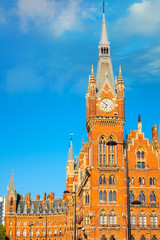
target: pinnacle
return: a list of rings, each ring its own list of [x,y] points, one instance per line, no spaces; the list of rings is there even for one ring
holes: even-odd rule
[[[121,66],[119,66],[119,72],[118,83],[123,83],[123,79],[122,75]]]
[[[93,65],[92,66],[91,74],[89,82],[91,83],[92,81],[92,83],[95,82],[95,78],[94,74]]]

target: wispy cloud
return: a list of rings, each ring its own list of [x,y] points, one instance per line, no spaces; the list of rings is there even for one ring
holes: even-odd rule
[[[44,28],[47,29],[55,35],[53,36],[58,36],[65,32],[66,31],[75,30],[80,28],[80,23],[78,17],[79,12],[80,8],[80,2],[79,0],[75,1],[76,0],[59,1],[59,2],[55,0],[18,0],[17,2],[17,6],[16,11],[20,21],[20,26],[23,31],[27,31],[30,27],[34,25],[40,29]]]
[[[113,29],[116,34],[118,33],[118,36],[124,38],[122,37],[131,36],[137,34],[137,35],[150,36],[157,35],[160,31],[160,19],[159,15],[160,11],[160,1],[158,0],[142,0],[142,2],[140,3],[135,3],[129,7],[128,11],[126,16],[119,18],[115,23],[114,21]]]

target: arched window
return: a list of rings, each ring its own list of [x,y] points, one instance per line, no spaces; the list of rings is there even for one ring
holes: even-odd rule
[[[113,191],[113,202],[116,202],[116,191]]]
[[[101,203],[103,199],[102,198],[102,190],[100,190],[100,201]]]
[[[143,176],[142,181],[142,185],[145,185],[145,180]]]
[[[132,176],[131,181],[131,185],[134,185],[134,178]]]
[[[142,182],[141,177],[139,177],[139,183],[141,186]]]
[[[12,224],[12,219],[9,223],[10,227]]]
[[[130,199],[130,203],[132,203],[134,200],[134,195],[131,191],[129,194]]]
[[[42,233],[44,237],[46,235],[46,233],[44,229]]]
[[[140,240],[146,240],[145,236],[141,236]]]
[[[100,220],[100,225],[104,225],[107,224],[107,216],[104,210],[102,210],[100,214],[100,218],[99,216]]]
[[[134,228],[135,224],[135,215],[133,213],[131,216],[131,224]]]
[[[54,233],[55,237],[57,234],[57,230],[55,228]]]
[[[13,198],[11,198],[10,201],[10,206],[13,206]]]
[[[113,177],[113,185],[115,185],[115,177]]]
[[[139,196],[139,200],[143,205],[145,202],[145,196],[143,192],[141,192]]]
[[[19,237],[20,237],[20,230],[18,228],[16,231],[16,236]]]
[[[37,228],[36,233],[36,237],[39,237],[39,230]]]
[[[99,184],[102,184],[102,177],[100,177],[99,180]]]
[[[51,229],[49,229],[48,234],[50,238],[51,235]]]
[[[103,196],[103,202],[106,202],[106,191],[104,189]]]
[[[153,214],[155,213],[153,212],[150,217],[150,224],[152,228],[155,227],[153,228],[157,227],[157,215]]]
[[[114,211],[112,211],[109,216],[109,221],[110,225],[116,225],[117,223],[117,217]]]
[[[150,185],[153,185],[153,181],[151,177],[150,178]]]
[[[112,177],[109,177],[109,184],[112,185]]]
[[[31,229],[30,232],[30,237],[33,237],[33,229]]]
[[[103,54],[103,46],[101,49],[101,54]]]
[[[157,184],[156,183],[156,181],[154,177],[153,179],[153,185]]]
[[[153,240],[157,240],[157,238],[158,237],[154,236],[150,239]]]
[[[109,201],[112,202],[113,200],[112,191],[110,191],[109,194]]]
[[[102,240],[107,240],[104,234],[101,239]]]
[[[114,236],[112,236],[111,235],[110,240],[115,240]]]
[[[113,146],[109,145],[108,147],[108,151],[109,155],[108,156],[109,162],[108,163],[112,165],[113,164],[115,163],[115,146]],[[113,141],[113,138],[111,137],[110,136],[109,141]]]
[[[86,221],[86,225],[89,225],[90,223],[89,219],[89,215],[87,211],[85,219]]]
[[[146,216],[143,211],[142,211],[139,217],[139,223],[140,227],[146,227]]]
[[[137,158],[140,158],[140,152],[138,150],[137,154]]]
[[[100,140],[100,164],[102,165],[106,163],[106,146],[104,137],[102,136]]]
[[[23,236],[26,237],[27,233],[26,234],[26,229],[24,229],[23,232]]]
[[[103,177],[103,182],[104,186],[106,183],[106,179],[107,178]]]
[[[156,197],[153,191],[150,195],[150,203],[156,203]]]
[[[9,230],[9,235],[11,238],[12,234],[12,230]]]
[[[85,197],[86,203],[89,203],[89,194],[87,193]]]
[[[142,150],[141,155],[142,160],[144,157],[144,152]]]

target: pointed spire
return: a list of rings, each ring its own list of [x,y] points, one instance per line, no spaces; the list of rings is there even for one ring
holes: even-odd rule
[[[12,170],[12,173],[10,179],[9,190],[11,194],[12,191],[15,192],[15,188],[14,179],[14,170]]]
[[[93,64],[92,66],[91,74],[90,78],[89,83],[95,83],[95,77],[93,68]]]
[[[122,75],[121,66],[119,66],[119,72],[118,83],[123,83],[123,79]]]
[[[73,150],[72,141],[72,136],[71,138],[69,148],[68,158],[68,162],[70,160],[74,160]]]
[[[103,11],[103,19],[102,23],[101,36],[100,43],[101,45],[105,45],[108,44],[108,39],[107,30],[105,17],[105,13]]]

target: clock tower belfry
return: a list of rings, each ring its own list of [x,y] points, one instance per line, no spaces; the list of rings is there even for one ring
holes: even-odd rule
[[[90,191],[91,195],[90,210],[95,214],[92,223],[94,234],[90,231],[90,239],[96,239],[100,234],[109,234],[117,232],[116,234],[118,238],[125,239],[126,229],[126,204],[125,199],[126,193],[126,189],[121,187],[126,185],[125,168],[125,160],[123,154],[123,130],[125,122],[124,103],[124,86],[121,68],[120,66],[118,81],[114,81],[110,52],[110,43],[108,39],[104,8],[103,10],[103,15],[101,37],[98,49],[98,54],[99,54],[96,80],[93,69],[93,65],[89,80],[86,97],[86,126],[88,134],[88,154],[90,174]],[[114,225],[113,231],[110,229],[104,231],[104,229],[99,230],[99,222],[102,218],[106,225],[108,220],[110,221],[110,225]],[[107,143],[111,140],[115,141],[117,145],[109,147]],[[122,228],[121,235],[118,234],[119,227]],[[108,213],[111,218],[109,219],[105,219]]]

